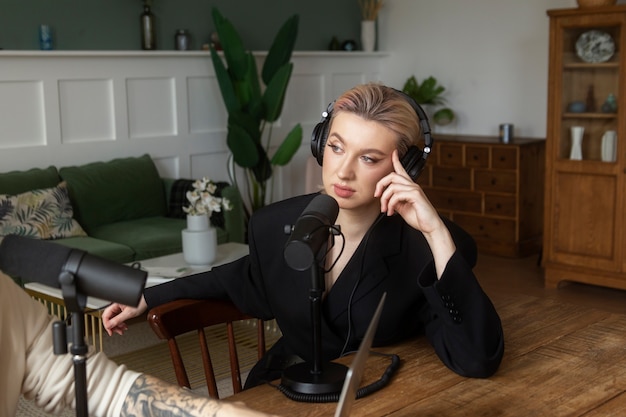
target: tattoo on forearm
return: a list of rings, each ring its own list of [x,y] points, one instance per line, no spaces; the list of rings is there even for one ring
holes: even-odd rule
[[[142,374],[134,382],[126,398],[122,409],[121,416],[125,417],[156,416],[160,417],[169,416],[182,417],[209,416],[216,417],[222,406],[219,401],[197,394],[147,375]]]

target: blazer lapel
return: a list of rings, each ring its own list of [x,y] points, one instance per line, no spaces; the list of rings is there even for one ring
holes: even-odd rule
[[[394,216],[380,221],[372,231],[367,241],[363,241],[348,264],[344,269],[328,295],[328,318],[332,321],[347,310],[347,301],[360,275],[360,281],[353,298],[353,302],[357,301],[385,280],[388,276],[386,258],[398,254],[401,249],[401,240],[403,219]]]

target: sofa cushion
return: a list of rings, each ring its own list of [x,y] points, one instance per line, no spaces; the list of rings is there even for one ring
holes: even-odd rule
[[[182,241],[181,232],[186,226],[186,220],[163,217],[151,217],[120,222],[100,226],[93,231],[91,236],[104,240],[119,243],[133,248],[135,252],[135,260],[139,260],[162,256],[182,251]],[[227,242],[228,234],[223,229],[217,228],[218,244]]]
[[[98,226],[91,234],[92,236],[101,239],[122,244],[133,248],[135,252],[135,260],[139,260],[161,256],[182,251],[181,232],[186,226],[185,220],[162,217],[148,217],[132,220],[119,222]]]
[[[189,204],[185,194],[193,189],[193,184],[195,180],[187,179],[177,179],[172,182],[169,193],[168,204],[168,211],[167,216],[174,218],[186,218],[187,215],[182,208],[185,207]]]
[[[94,255],[116,262],[123,263],[129,263],[135,260],[135,253],[133,249],[125,245],[119,243],[107,241],[87,236],[88,237],[73,237],[51,241],[68,247],[82,250]]]
[[[0,194],[16,195],[28,191],[35,189],[42,189],[55,187],[61,180],[57,170],[53,165],[44,169],[38,168],[34,168],[24,171],[12,171],[0,174]]]
[[[163,184],[155,165],[149,155],[138,157],[120,158],[105,162],[96,162],[80,166],[64,167],[59,170],[61,177],[67,181],[71,201],[74,207],[76,218],[89,234],[93,236],[93,230],[103,225],[147,217],[160,216],[165,216],[167,209]]]
[[[39,239],[56,239],[77,236],[86,236],[85,232],[73,217],[73,210],[68,195],[66,183],[62,182],[54,188],[37,189],[16,195],[10,195],[4,194],[0,195],[0,239],[6,235],[13,234]]]

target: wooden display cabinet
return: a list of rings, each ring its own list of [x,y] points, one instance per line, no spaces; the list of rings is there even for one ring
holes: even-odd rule
[[[435,135],[433,152],[418,182],[436,209],[462,227],[475,238],[479,252],[503,256],[516,257],[539,253],[541,248],[543,219],[543,191],[545,156],[545,139],[534,139],[514,138],[512,143],[502,144],[497,137],[456,135]]]
[[[544,225],[544,235],[542,264],[545,270],[545,287],[555,288],[564,280],[626,289],[626,253],[625,212],[626,136],[626,66],[624,50],[626,46],[626,5],[608,7],[549,10],[550,26],[550,43]],[[583,34],[593,30],[608,34],[614,45],[614,53],[607,53],[605,48],[596,48],[594,56],[582,58],[577,52],[577,42]],[[617,132],[617,144],[614,158],[603,157],[603,136],[609,129]],[[576,125],[585,129],[579,149],[583,152],[581,159],[572,159],[573,138],[572,129]],[[611,93],[617,98],[617,111],[607,111],[601,107]],[[572,102],[582,101],[587,108],[572,112]]]

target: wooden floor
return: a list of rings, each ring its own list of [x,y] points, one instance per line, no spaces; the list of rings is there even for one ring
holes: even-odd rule
[[[479,254],[478,264],[475,270],[476,275],[485,291],[494,302],[500,297],[504,297],[516,293],[550,298],[572,304],[576,304],[604,310],[616,313],[626,314],[626,291],[575,283],[561,283],[558,289],[545,289],[543,283],[543,270],[538,264],[538,256],[514,259]]]

